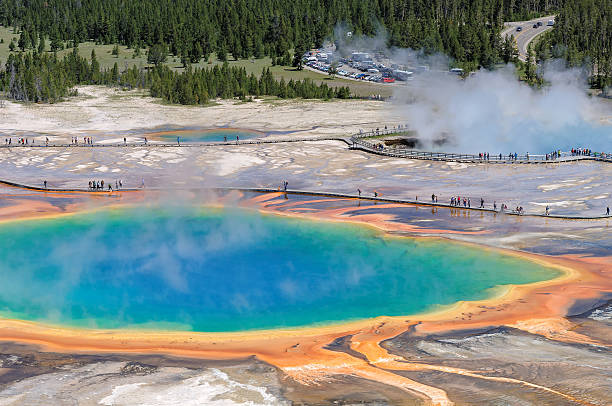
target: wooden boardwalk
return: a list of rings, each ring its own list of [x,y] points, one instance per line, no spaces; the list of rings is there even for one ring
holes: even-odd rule
[[[465,154],[421,151],[407,148],[389,147],[384,146],[381,142],[372,142],[372,137],[377,137],[387,135],[392,136],[398,132],[394,131],[375,131],[373,132],[355,134],[350,139],[350,149],[363,151],[383,156],[421,160],[484,164],[510,164],[514,165],[521,164],[557,164],[582,161],[594,161],[612,163],[612,154],[601,154],[593,153],[590,155],[575,155],[568,152],[562,152],[558,158],[552,158],[546,155],[529,155],[525,154],[510,158],[510,155],[490,155],[489,160],[476,154]]]
[[[504,211],[487,208],[456,206],[444,203],[407,199],[380,197],[368,196],[353,194],[306,190],[284,190],[269,188],[222,187],[208,188],[164,188],[158,187],[136,188],[124,188],[112,191],[96,189],[78,188],[47,188],[32,186],[5,180],[0,180],[0,185],[4,185],[13,187],[42,192],[71,192],[101,194],[111,194],[123,192],[131,192],[193,190],[207,190],[228,192],[229,191],[238,191],[258,193],[277,193],[281,192],[290,195],[303,195],[336,198],[354,199],[354,200],[378,202],[402,204],[409,206],[438,207],[443,208],[480,212],[485,212],[493,214],[527,217],[534,217],[558,219],[573,220],[591,220],[610,219],[612,216],[605,215],[597,216],[564,215],[529,213],[525,212],[519,213],[509,210]]]

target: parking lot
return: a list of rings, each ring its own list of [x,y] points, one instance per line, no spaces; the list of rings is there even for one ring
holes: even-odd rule
[[[324,74],[328,74],[335,69],[335,75],[348,79],[395,85],[405,85],[416,78],[420,74],[430,71],[429,65],[419,65],[415,63],[414,66],[397,64],[382,54],[372,54],[364,52],[354,52],[349,56],[337,56],[334,52],[329,50],[318,49],[306,52],[303,56],[303,62],[306,67],[310,69]],[[458,68],[448,70],[448,74],[463,75],[463,70]]]

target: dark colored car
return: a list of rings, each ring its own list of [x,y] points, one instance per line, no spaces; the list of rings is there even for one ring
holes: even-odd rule
[[[542,26],[544,24],[540,21],[538,21],[537,24],[538,27]]]
[[[533,27],[535,29],[537,29],[539,27],[538,24],[534,24]]]
[[[516,28],[517,33],[518,32],[522,31],[522,26],[521,28],[520,26]]]

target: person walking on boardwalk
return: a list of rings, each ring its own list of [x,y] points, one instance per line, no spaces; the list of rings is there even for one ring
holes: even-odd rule
[[[359,198],[361,197],[361,191],[359,188],[357,189]]]
[[[610,209],[611,208],[607,207],[606,212],[607,216],[610,216]]]
[[[45,179],[43,183],[44,183],[44,189],[47,189],[47,182]]]
[[[548,204],[545,209],[545,215],[547,216],[549,215],[549,211],[550,209]]]

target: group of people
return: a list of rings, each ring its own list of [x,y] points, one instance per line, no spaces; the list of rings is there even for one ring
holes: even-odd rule
[[[35,139],[32,139],[30,144],[30,140],[27,138],[18,138],[17,141],[18,145],[34,145],[34,143]],[[12,139],[10,138],[5,138],[5,145],[12,145]]]
[[[559,149],[548,154],[546,154],[546,160],[553,160],[558,158],[561,157],[561,152]]]
[[[518,155],[515,151],[514,155],[513,153],[511,153],[508,155],[508,159],[512,161],[513,159],[514,161],[518,160]]]
[[[239,135],[236,135],[236,144],[240,143],[239,142]],[[227,142],[228,141],[227,136],[224,136],[224,142]]]
[[[89,190],[104,190],[104,186],[105,184],[104,180],[91,180],[93,181],[89,181]],[[122,181],[120,180],[116,180],[115,183],[115,190],[118,190],[122,188]],[[110,191],[112,191],[113,190],[112,183],[108,183],[106,188]],[[46,180],[45,182],[45,187],[46,185]]]
[[[471,208],[471,202],[470,198],[463,197],[463,200],[460,196],[454,197],[456,196],[452,196],[450,200],[450,205],[453,206],[459,206],[463,205],[463,207]]]
[[[92,145],[93,143],[92,138],[90,137],[83,137],[83,144],[86,145]],[[79,144],[78,137],[71,137],[71,144],[73,145],[77,145]],[[47,141],[48,143],[48,138]]]
[[[572,148],[571,153],[573,154],[571,155],[589,156],[592,154],[592,150],[587,148]]]
[[[490,159],[490,154],[488,153],[479,153],[479,158],[480,160],[484,160],[489,161]],[[500,155],[500,161],[501,159],[501,153]]]

